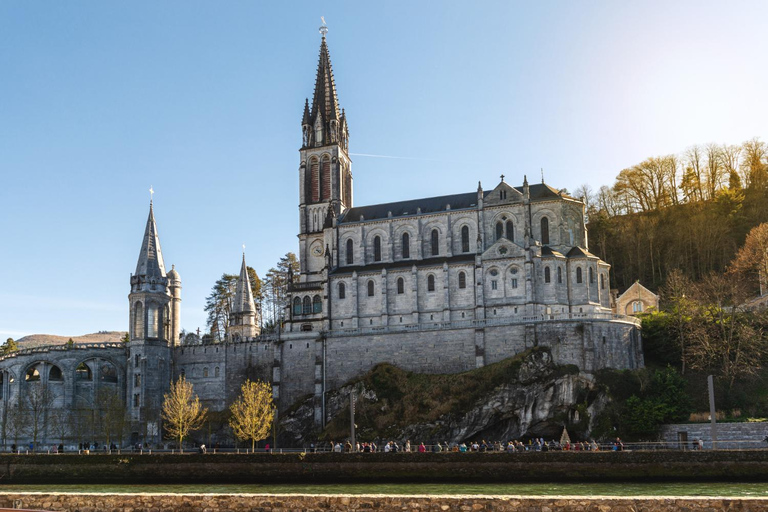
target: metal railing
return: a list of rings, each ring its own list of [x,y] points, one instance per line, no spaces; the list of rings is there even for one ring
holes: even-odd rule
[[[508,317],[443,322],[435,321],[413,324],[377,326],[358,328],[335,329],[328,332],[328,336],[332,337],[339,336],[349,336],[404,332],[415,332],[448,329],[463,329],[510,325],[518,325],[545,322],[580,321],[596,320],[601,321],[619,321],[633,324],[639,326],[642,322],[637,318],[629,316],[610,313],[562,313],[558,314]]]

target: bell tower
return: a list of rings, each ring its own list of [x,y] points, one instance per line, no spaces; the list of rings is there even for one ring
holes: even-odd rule
[[[312,101],[305,100],[302,122],[302,144],[300,150],[299,184],[300,192],[300,256],[302,278],[321,272],[326,263],[325,251],[328,244],[323,235],[324,229],[332,227],[334,219],[347,209],[352,207],[352,184],[351,163],[348,153],[349,136],[345,111],[340,108],[326,39],[327,28],[324,23],[320,30],[322,36],[314,92]]]
[[[181,279],[175,269],[166,272],[151,200],[149,214],[135,272],[130,279],[131,290],[128,297],[130,306],[129,321],[129,331],[126,403],[133,429],[134,438],[139,439],[150,424],[159,425],[163,394],[168,390],[171,377],[171,347],[179,344],[179,313],[181,298]]]

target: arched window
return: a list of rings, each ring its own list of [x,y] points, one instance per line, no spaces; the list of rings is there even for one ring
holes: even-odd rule
[[[435,291],[435,279],[434,275],[430,274],[429,274],[427,278],[427,285],[428,291]]]
[[[439,233],[437,229],[433,229],[431,233],[431,256],[435,256],[439,255]]]
[[[301,315],[302,313],[302,307],[301,300],[299,297],[295,297],[293,303],[293,314],[296,315]]]
[[[220,375],[220,369],[219,367],[215,367],[215,372],[214,376],[218,378]]]
[[[319,162],[317,158],[312,158],[310,161],[310,186],[309,190],[310,200],[313,202],[317,202],[319,199],[318,191],[319,193]]]
[[[102,382],[114,383],[118,382],[117,368],[112,364],[110,362],[104,361],[99,369],[99,377]]]
[[[592,267],[589,267],[589,283],[592,284],[594,283],[594,276]]]
[[[582,278],[582,269],[579,267],[577,267],[576,272],[576,280],[577,284],[578,284],[582,283],[583,279]]]
[[[92,381],[92,372],[89,366],[82,361],[77,367],[75,371],[75,379],[79,381]]]
[[[511,220],[507,220],[509,221],[506,221],[506,238],[510,240],[510,241],[514,241],[514,228],[513,223]]]
[[[374,281],[370,279],[367,283],[367,295],[370,297],[374,296],[375,288]]]
[[[563,268],[559,267],[557,269],[557,280],[558,284],[562,284],[562,269]]]
[[[147,309],[147,338],[158,338],[158,331],[159,315],[158,306],[154,304],[150,304]]]
[[[321,313],[322,311],[322,304],[321,299],[319,295],[314,295],[312,303],[313,303],[313,307],[312,312],[315,313]]]
[[[134,339],[140,339],[144,337],[144,331],[143,327],[144,323],[143,307],[141,302],[136,302],[134,309],[134,328],[133,332],[134,336]]]
[[[209,372],[208,367],[204,367],[203,370],[203,377],[207,377],[209,376]]]
[[[632,305],[633,309],[633,313],[641,313],[643,310],[643,303],[640,301],[634,301]]]
[[[500,221],[496,223],[496,240],[502,239],[503,235],[503,231],[504,227],[502,222]]]
[[[180,377],[185,379],[186,373],[184,368],[181,368],[180,373]],[[134,395],[137,396],[139,395]]]
[[[550,283],[551,281],[551,276],[550,269],[549,267],[545,267],[544,270],[544,279],[545,283]]]
[[[338,295],[339,299],[344,299],[345,297],[345,284],[342,282],[341,281],[338,285]]]
[[[460,289],[465,289],[466,287],[466,276],[465,272],[461,271],[458,275],[458,285]]]
[[[353,259],[354,251],[353,239],[348,239],[346,243],[346,264],[349,265],[353,264],[354,258]]]
[[[381,239],[379,236],[375,236],[373,241],[374,249],[374,261],[381,261]]]
[[[605,289],[605,274],[601,274],[600,277],[600,287],[601,289]]]
[[[404,292],[404,279],[401,277],[397,279],[397,293],[399,294],[403,294]]]
[[[402,236],[402,258],[406,259],[410,257],[410,238],[408,233],[404,232]]]
[[[323,158],[320,175],[319,186],[319,196],[321,201],[330,198],[330,178],[331,174],[330,167],[330,159],[326,154]]]
[[[461,229],[461,248],[462,252],[469,252],[470,248],[469,239],[469,227],[465,224]]]
[[[545,215],[541,220],[541,242],[543,245],[547,245],[550,243],[549,230],[549,223],[548,219]]]
[[[33,367],[28,369],[25,376],[25,381],[29,382],[36,381],[40,381],[41,378],[40,373],[36,365]]]
[[[50,367],[48,380],[51,381],[63,381],[63,377],[61,369],[57,366],[53,365],[55,366]]]
[[[302,313],[305,314],[311,314],[312,310],[312,305],[311,300],[309,296],[305,296],[303,300],[303,308]]]

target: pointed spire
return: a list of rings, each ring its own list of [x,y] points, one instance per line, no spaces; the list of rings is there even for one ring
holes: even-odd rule
[[[311,124],[310,113],[308,99],[309,98],[305,99],[305,104],[303,116],[302,121],[302,125],[307,125]]]
[[[236,284],[236,289],[232,309],[232,313],[255,313],[256,309],[251,287],[250,280],[248,274],[244,251],[243,254],[240,274]]]
[[[319,114],[323,124],[327,123],[332,119],[338,119],[338,114],[340,110],[337,97],[334,78],[328,49],[325,36],[323,35],[321,43],[319,59],[314,93],[311,110],[311,117],[314,122]],[[328,129],[328,126],[324,126],[323,129]]]
[[[165,278],[166,274],[162,255],[158,233],[153,211],[153,204],[150,200],[150,208],[144,235],[135,273],[136,276],[143,276],[149,278]]]

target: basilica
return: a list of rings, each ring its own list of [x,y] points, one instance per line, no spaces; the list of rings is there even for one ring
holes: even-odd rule
[[[644,366],[637,319],[611,312],[609,265],[589,251],[583,202],[545,183],[529,183],[525,175],[511,183],[504,176],[492,187],[469,185],[457,194],[364,206],[355,206],[347,118],[339,103],[326,36],[323,31],[312,99],[304,102],[298,172],[300,273],[291,277],[280,332],[263,336],[243,256],[230,318],[230,340],[222,344],[184,345],[179,338],[182,283],[177,269],[165,267],[153,204],[150,208],[136,268],[130,279],[128,344],[97,344],[22,351],[0,358],[0,395],[4,408],[37,385],[53,386],[59,408],[96,408],[102,388],[117,390],[127,405],[134,438],[159,439],[159,406],[171,380],[183,375],[210,410],[226,409],[246,378],[269,381],[281,411],[303,398],[312,397],[317,427],[326,424],[325,394],[384,361],[409,371],[425,373],[456,373],[494,363],[535,346],[548,346],[556,363],[577,365],[584,373],[606,368],[632,369]]]

